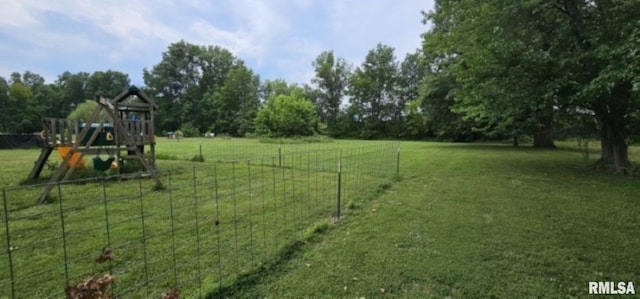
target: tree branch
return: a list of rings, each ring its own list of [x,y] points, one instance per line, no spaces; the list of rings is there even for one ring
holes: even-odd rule
[[[571,14],[570,13],[566,7],[566,1],[562,1],[564,2],[564,5],[560,5],[556,3],[551,4],[557,9],[557,10],[571,18]]]

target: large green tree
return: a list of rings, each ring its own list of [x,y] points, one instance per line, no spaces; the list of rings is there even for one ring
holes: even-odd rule
[[[231,70],[236,66],[242,64],[227,50],[220,47],[200,46],[181,41],[169,46],[167,51],[163,53],[162,60],[151,69],[143,69],[143,75],[147,92],[156,99],[157,103],[160,107],[157,118],[159,130],[175,130],[189,123],[201,132],[215,126],[210,116],[216,112],[206,108],[213,109],[212,100],[224,85]]]
[[[630,166],[628,155],[628,138],[631,133],[630,128],[637,122],[640,99],[638,92],[640,85],[640,54],[637,49],[640,42],[640,2],[631,0],[611,1],[586,1],[568,0],[551,4],[547,3],[545,7],[556,18],[558,31],[566,41],[564,55],[559,57],[571,74],[570,98],[576,105],[593,111],[598,124],[601,142],[601,162],[612,166],[617,173],[628,173]]]
[[[254,130],[253,123],[260,105],[259,94],[259,90],[260,86],[259,77],[246,67],[242,61],[238,61],[228,73],[223,86],[217,91],[211,91],[205,94],[203,101],[207,106],[203,107],[205,111],[211,111],[210,120],[206,120],[207,123],[212,123],[212,130],[217,133],[225,133],[234,136],[242,136]]]
[[[426,73],[426,66],[422,51],[415,51],[417,52],[407,54],[405,58],[400,65],[396,87],[396,91],[395,104],[393,108],[391,129],[389,131],[391,135],[398,137],[409,137],[408,130],[406,130],[407,124],[407,113],[408,105],[411,101],[418,100],[421,85]]]
[[[337,58],[332,51],[325,51],[318,56],[312,64],[315,70],[315,77],[310,81],[316,85],[319,92],[316,101],[321,121],[327,125],[327,131],[329,135],[336,136],[340,130],[338,120],[341,104],[347,88],[350,74],[350,65],[342,58]]]
[[[421,84],[417,103],[423,113],[423,121],[429,133],[440,140],[463,141],[472,141],[478,138],[478,132],[473,130],[473,123],[464,117],[463,114],[455,112],[457,93],[459,89],[459,84],[454,76],[446,68],[439,70],[428,71]]]
[[[10,117],[9,102],[10,101],[9,96],[9,87],[8,83],[5,78],[0,76],[0,133],[5,133],[9,132],[9,121]]]
[[[475,123],[475,129],[486,135],[493,136],[516,134],[520,132],[530,132],[534,137],[534,147],[554,147],[552,131],[553,117],[553,107],[558,105],[558,85],[549,82],[559,82],[553,78],[561,78],[562,74],[557,64],[549,54],[553,49],[549,46],[554,40],[544,33],[547,29],[544,16],[540,15],[532,1],[526,2],[515,2],[503,0],[465,1],[436,1],[436,10],[426,16],[434,24],[433,29],[424,36],[424,49],[431,65],[439,65],[453,76],[459,84],[456,101],[453,109]]]
[[[109,99],[114,98],[122,92],[130,87],[130,82],[129,75],[118,71],[108,70],[106,71],[97,71],[91,74],[87,79],[85,91],[85,96],[89,99],[94,99],[99,96],[102,96]]]
[[[55,109],[53,115],[49,115],[49,117],[63,118],[67,116],[70,112],[74,110],[77,105],[84,102],[88,98],[86,94],[86,85],[90,74],[85,72],[73,73],[66,71],[59,75],[57,79],[54,83],[55,100],[51,108]]]
[[[33,100],[28,108],[30,109],[32,114],[47,115],[51,110],[52,102],[56,99],[51,85],[45,84],[45,79],[38,74],[26,70],[24,73],[20,74],[16,72],[11,75],[13,83],[19,83],[23,84],[29,88],[33,96]],[[33,128],[40,126],[40,122],[36,121]]]
[[[266,80],[261,84],[259,93],[262,102],[265,103],[269,98],[274,97],[280,95],[289,95],[295,91],[300,89],[299,85],[293,84],[289,84],[283,79],[276,79],[272,80]]]
[[[199,64],[202,48],[198,46],[182,41],[169,45],[168,50],[162,54],[162,60],[150,70],[145,68],[143,71],[143,76],[148,94],[153,97],[160,108],[156,115],[156,126],[161,130],[177,130],[186,122],[195,118],[194,115],[190,115],[194,101],[202,96],[199,86],[202,76],[201,68]]]
[[[356,68],[349,81],[350,111],[352,121],[358,124],[360,137],[369,138],[380,136],[387,132],[386,125],[392,120],[394,107],[396,103],[396,95],[395,90],[398,79],[398,63],[396,60],[393,48],[379,43],[376,48],[369,51],[362,65]]]
[[[41,130],[40,120],[41,109],[35,100],[33,93],[30,87],[20,82],[14,82],[8,88],[8,100],[5,106],[5,114],[7,131],[15,133],[31,133]]]
[[[26,70],[23,74],[15,72],[10,75],[10,82],[0,80],[0,122],[0,130],[10,132],[32,132],[42,130],[40,119],[44,117],[55,117],[64,118],[74,108],[76,103],[84,101],[84,89],[87,77],[86,73],[73,74],[66,72],[60,75],[57,81],[51,84],[46,84],[45,79],[38,74]]]
[[[613,165],[616,172],[627,173],[629,165],[627,150],[629,127],[637,110],[637,97],[634,93],[634,85],[638,82],[639,74],[637,47],[639,33],[640,1],[585,1],[581,0],[549,1],[536,0],[526,1],[488,0],[476,1],[464,0],[458,1],[442,0],[436,2],[436,10],[426,16],[433,24],[433,29],[424,36],[425,51],[434,54],[432,62],[453,61],[450,70],[460,84],[457,110],[472,119],[490,123],[485,128],[506,131],[510,128],[532,131],[535,146],[552,146],[552,120],[556,111],[592,111],[599,123],[602,145],[602,162]]]

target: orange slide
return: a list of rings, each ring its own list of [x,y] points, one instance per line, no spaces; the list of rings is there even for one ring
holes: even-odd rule
[[[69,159],[69,163],[68,167],[75,164],[77,169],[84,169],[85,167],[83,159],[83,154],[78,152],[72,154],[71,158]],[[72,148],[71,146],[58,146],[57,149],[61,159],[64,159],[66,155],[67,155]]]

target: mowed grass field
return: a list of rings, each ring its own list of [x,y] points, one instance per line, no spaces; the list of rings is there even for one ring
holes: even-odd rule
[[[459,298],[584,297],[588,295],[588,281],[633,282],[640,290],[640,204],[640,180],[636,177],[620,177],[585,169],[582,157],[572,143],[561,143],[557,150],[540,150],[496,144],[458,144],[419,142],[401,142],[400,182],[390,185],[388,175],[395,172],[394,156],[357,148],[386,146],[382,143],[336,141],[332,143],[315,145],[320,161],[328,160],[326,168],[334,167],[331,147],[343,147],[343,156],[352,149],[359,158],[346,165],[357,165],[352,176],[347,176],[348,199],[344,201],[344,217],[336,224],[326,224],[326,218],[334,212],[333,194],[322,190],[336,190],[332,171],[315,171],[325,166],[313,167],[314,160],[301,155],[297,165],[313,165],[309,168],[266,168],[268,172],[285,170],[283,175],[297,178],[295,191],[278,179],[276,187],[255,181],[254,186],[267,186],[267,192],[285,193],[287,198],[300,198],[311,193],[310,201],[281,201],[293,204],[263,212],[249,212],[260,233],[236,245],[232,234],[234,221],[195,230],[185,228],[175,242],[152,244],[165,238],[152,239],[146,246],[152,257],[177,247],[178,273],[173,275],[171,256],[153,261],[159,267],[148,269],[151,274],[169,272],[158,286],[167,289],[177,283],[188,297],[362,297]],[[175,198],[185,198],[176,205],[189,205],[176,212],[194,216],[190,168],[198,163],[181,160],[159,160],[159,166],[167,168],[183,167]],[[278,151],[288,151],[295,157],[295,145],[261,144],[255,141],[226,142],[225,152],[241,151],[267,161],[277,159]],[[142,248],[138,241],[136,246],[122,245],[114,269],[140,267]],[[178,142],[171,140],[169,149],[159,142],[158,153],[177,156],[168,158],[188,159],[197,153],[192,149],[202,143],[205,149],[210,143],[194,141],[187,146],[189,153],[179,157]],[[237,194],[244,194],[237,209],[246,215],[250,197],[256,209],[261,205],[259,191],[254,198],[245,183],[236,189]],[[82,272],[99,249],[87,248],[76,252],[86,257],[73,260],[71,273]],[[194,246],[199,236],[202,248],[223,247],[222,262],[214,255],[195,262],[198,247]],[[140,225],[120,225],[113,235],[140,241]],[[164,193],[158,210],[150,210],[150,220],[167,223],[169,215],[159,212],[169,209],[170,200]],[[137,181],[107,184],[108,193],[136,192]],[[212,222],[215,206],[208,206],[200,211],[201,221]],[[132,209],[130,203],[119,207],[115,201],[99,212]],[[158,296],[159,292],[145,293],[143,284],[139,292],[125,293],[130,297]],[[153,196],[144,193],[137,205],[153,206]],[[92,194],[91,183],[74,187],[77,193]],[[212,204],[211,189],[204,188],[199,198]],[[41,277],[55,280],[54,289],[65,282],[61,270],[58,277]],[[103,241],[92,243],[93,248],[104,244],[104,230],[95,231]],[[640,161],[640,151],[632,147],[631,160]],[[221,279],[215,274],[221,268],[233,274]],[[234,203],[228,200],[224,209],[230,218]],[[241,234],[256,233],[246,225],[240,225]],[[187,281],[204,276],[202,287]],[[319,222],[328,228],[309,233]],[[216,160],[214,154],[205,150],[206,161]],[[21,167],[16,156],[8,167]],[[47,225],[60,227],[59,216]],[[222,236],[222,243],[204,236]],[[32,268],[33,257],[22,266]],[[258,271],[252,271],[261,264],[270,265]],[[128,273],[115,271],[126,281]],[[156,232],[161,237],[169,225]],[[219,171],[225,173],[232,170],[220,166]],[[302,145],[308,152],[314,145]],[[266,252],[266,259],[255,255]],[[60,251],[55,255],[62,264]],[[19,181],[13,176],[6,181]]]
[[[258,270],[278,259],[285,252],[319,228],[325,227],[336,217],[338,185],[344,206],[370,198],[391,182],[396,170],[397,143],[342,141],[313,144],[273,144],[241,139],[194,139],[174,140],[160,139],[158,145],[160,177],[165,189],[156,191],[150,178],[110,179],[59,185],[55,187],[47,204],[34,205],[42,186],[20,186],[38,154],[38,150],[10,150],[0,152],[5,158],[2,193],[3,204],[0,231],[0,298],[63,298],[66,285],[74,285],[91,276],[113,273],[117,280],[112,292],[119,298],[156,297],[176,287],[185,298],[202,297],[209,293],[231,288],[247,273]],[[103,247],[108,247],[115,255],[114,260],[99,264],[94,263]],[[189,160],[200,152],[205,159],[204,163]],[[338,184],[338,160],[342,166],[341,180]],[[85,157],[85,163],[90,167],[91,157]],[[48,176],[52,170],[46,169],[42,176]],[[55,152],[52,161],[60,161]]]
[[[527,298],[588,297],[588,281],[634,282],[636,294],[640,291],[640,180],[635,177],[617,177],[584,169],[582,157],[574,148],[574,143],[561,143],[558,150],[538,150],[500,145],[402,142],[401,181],[381,196],[356,209],[340,224],[302,247],[285,265],[235,293],[236,297],[287,297],[298,298],[310,296],[354,298],[367,297],[446,298]],[[632,160],[640,161],[640,151],[631,148]]]
[[[276,141],[266,143],[256,139],[232,138],[221,137],[211,138],[199,138],[169,139],[162,137],[157,137],[156,153],[159,161],[158,167],[162,169],[168,169],[193,166],[188,163],[173,161],[188,161],[201,154],[206,162],[253,161],[278,162],[279,156],[293,156],[312,152],[327,157],[331,154],[338,154],[341,149],[346,156],[349,150],[367,147],[387,145],[394,142],[385,141],[334,140],[326,142],[306,143],[299,141],[292,143],[280,143]],[[0,187],[14,186],[25,180],[29,173],[40,152],[40,149],[23,149],[19,150],[0,150],[2,171],[0,173]],[[61,160],[58,153],[54,150],[49,161],[57,163]],[[103,160],[113,153],[105,150],[99,155]],[[91,167],[91,156],[84,158],[86,166]],[[51,173],[46,167],[43,171],[44,176]]]

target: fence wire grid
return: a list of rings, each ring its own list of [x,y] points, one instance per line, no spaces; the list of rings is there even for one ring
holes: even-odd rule
[[[304,238],[320,224],[338,220],[345,209],[354,203],[374,196],[399,173],[400,152],[397,143],[375,143],[371,145],[343,147],[320,147],[307,151],[275,145],[241,159],[238,154],[220,157],[192,145],[189,151],[173,149],[159,150],[158,173],[165,189],[156,190],[152,179],[141,174],[126,179],[119,177],[106,177],[58,183],[52,191],[53,199],[45,205],[36,205],[35,200],[44,186],[38,185],[9,187],[2,190],[2,214],[0,227],[0,298],[57,298],[66,296],[64,289],[106,274],[115,276],[115,283],[109,285],[111,295],[120,298],[157,297],[176,289],[185,297],[209,297],[233,286],[241,276],[261,268],[278,257],[281,252]],[[204,156],[204,163],[186,161],[194,155]],[[174,162],[173,151],[184,154]]]

